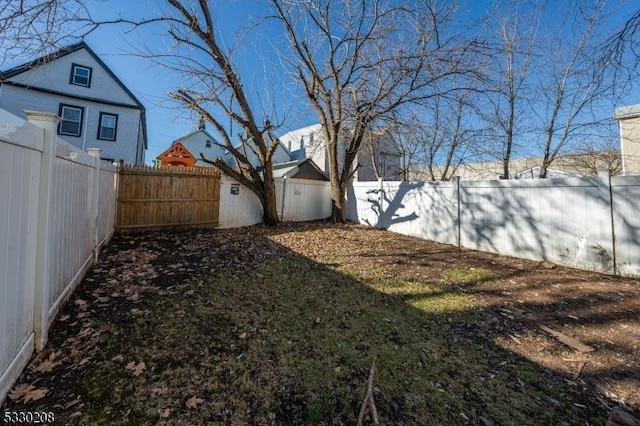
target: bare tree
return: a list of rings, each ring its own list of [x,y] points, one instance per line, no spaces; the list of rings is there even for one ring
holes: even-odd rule
[[[453,96],[432,98],[428,108],[423,114],[421,123],[414,123],[414,132],[417,142],[422,146],[423,157],[421,167],[424,171],[423,179],[433,181],[448,181],[453,177],[461,164],[477,153],[477,130],[472,125],[477,114],[474,113],[472,104],[469,100],[471,94],[467,92],[459,92]]]
[[[28,57],[50,52],[69,42],[74,41],[96,28],[90,22],[90,15],[84,2],[79,0],[6,0],[0,3],[0,65],[13,57]]]
[[[578,136],[584,137],[585,130],[605,125],[610,117],[603,118],[595,109],[598,102],[609,97],[613,92],[614,84],[605,71],[606,67],[599,67],[598,58],[601,31],[599,25],[605,21],[604,2],[595,2],[587,7],[579,3],[570,12],[572,33],[550,41],[545,41],[546,62],[549,66],[543,74],[539,74],[539,92],[542,96],[544,104],[540,105],[541,115],[542,160],[540,178],[546,177],[546,171],[555,158]]]
[[[527,100],[527,92],[530,76],[540,12],[540,5],[527,5],[526,11],[522,12],[523,0],[502,2],[489,16],[498,16],[497,33],[491,37],[488,52],[489,58],[487,75],[484,81],[488,87],[484,92],[489,106],[483,114],[485,120],[489,125],[489,136],[499,142],[498,151],[503,168],[502,179],[510,179],[510,162],[514,151],[516,138],[519,128],[524,121],[522,115],[527,113],[523,107]],[[493,22],[489,21],[487,27],[494,28]]]
[[[168,7],[158,19],[140,23],[160,22],[167,25],[168,34],[174,42],[174,49],[169,57],[170,66],[181,72],[187,79],[189,86],[184,86],[168,95],[193,111],[210,123],[220,136],[224,146],[234,157],[236,164],[234,168],[220,159],[207,159],[201,156],[203,161],[213,164],[255,193],[263,206],[263,222],[269,226],[279,223],[272,167],[272,159],[279,141],[270,135],[274,127],[266,117],[258,118],[245,91],[240,74],[235,67],[230,52],[224,50],[217,34],[217,23],[208,1],[190,2],[175,0],[166,0]],[[242,131],[239,137],[241,145],[234,144],[230,130],[213,111],[237,124]],[[251,156],[257,157],[258,164],[252,164]]]
[[[608,170],[611,176],[621,175],[623,171],[621,151],[615,138],[613,137],[597,142],[592,140],[585,140],[575,147],[575,153],[565,157],[558,158],[557,161],[561,161],[566,164],[569,163],[582,174],[594,176],[601,170]]]
[[[610,69],[616,82],[616,89],[623,93],[629,86],[633,86],[637,80],[640,72],[638,65],[640,61],[640,10],[636,10],[613,35],[607,38],[599,47],[600,52],[598,67]]]
[[[385,122],[387,123],[385,128],[395,144],[395,152],[399,157],[399,176],[402,181],[408,181],[415,178],[414,170],[424,164],[425,154],[425,147],[421,140],[424,130],[422,118],[415,110],[404,116],[400,116],[397,111],[393,111]]]
[[[453,38],[446,38],[442,27],[451,10],[450,5],[442,6],[430,1],[407,4],[377,0],[368,1],[350,0],[312,0],[301,2],[282,0],[271,0],[278,18],[285,28],[293,54],[288,57],[322,126],[329,162],[329,172],[333,208],[332,221],[346,222],[345,196],[347,187],[354,172],[353,164],[367,131],[382,126],[381,120],[393,111],[435,95],[435,84],[451,75],[462,72],[462,54]]]

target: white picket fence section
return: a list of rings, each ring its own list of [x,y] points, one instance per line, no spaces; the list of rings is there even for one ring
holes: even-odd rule
[[[288,222],[308,221],[328,218],[331,214],[330,186],[328,182],[286,178],[277,178],[275,182],[276,186],[277,208],[279,217],[282,221]],[[219,227],[223,229],[241,227],[254,225],[262,222],[263,208],[257,196],[247,188],[224,175],[221,181]]]
[[[0,256],[0,402],[4,399],[8,390],[29,360],[34,349],[41,350],[46,343],[49,327],[60,308],[80,281],[97,256],[99,248],[112,237],[115,221],[117,168],[99,160],[99,150],[95,150],[89,155],[56,138],[58,117],[51,114],[27,112],[28,122],[0,109]]]
[[[607,172],[601,172],[597,177],[557,179],[477,181],[462,182],[456,178],[449,182],[355,182],[348,192],[348,219],[375,227],[457,246],[535,260],[546,260],[559,264],[582,269],[640,277],[640,177],[609,177]]]

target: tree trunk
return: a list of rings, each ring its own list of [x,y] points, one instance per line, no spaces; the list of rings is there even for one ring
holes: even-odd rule
[[[261,198],[263,209],[263,221],[265,225],[270,226],[276,225],[280,223],[277,210],[277,200],[275,188],[275,182],[269,167],[269,170],[265,169],[264,174],[264,194]]]
[[[347,223],[346,198],[346,193],[347,185],[344,185],[339,182],[331,182],[332,208],[332,214],[331,219],[333,223]]]

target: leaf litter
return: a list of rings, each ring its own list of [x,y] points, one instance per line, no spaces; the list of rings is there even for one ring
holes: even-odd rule
[[[106,423],[112,424],[145,423],[174,424],[214,423],[257,424],[355,424],[366,392],[370,366],[375,362],[377,371],[371,391],[381,422],[413,424],[461,423],[477,424],[604,423],[609,408],[621,403],[628,410],[639,410],[637,348],[640,336],[638,282],[563,268],[543,268],[539,263],[464,250],[360,226],[310,223],[230,230],[163,232],[115,236],[53,326],[47,347],[23,373],[4,404],[3,409],[56,409],[58,419],[67,424]],[[538,328],[543,323],[597,349],[580,357]]]

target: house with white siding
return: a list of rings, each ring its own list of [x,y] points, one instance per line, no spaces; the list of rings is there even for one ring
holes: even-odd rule
[[[170,165],[172,159],[167,154],[171,153],[172,147],[176,147],[179,144],[188,151],[186,155],[191,155],[195,160],[194,166],[199,167],[214,167],[213,164],[202,161],[202,156],[206,159],[212,161],[220,157],[224,162],[232,167],[237,167],[235,159],[226,147],[216,139],[206,130],[205,125],[201,123],[197,129],[173,141],[171,147],[162,153],[157,157],[160,167]],[[251,142],[246,144],[238,143],[234,147],[242,152],[253,166],[259,168],[260,163],[257,156],[251,148]],[[282,144],[278,144],[272,158],[272,164],[279,164],[291,161],[291,154]],[[270,140],[266,140],[267,144],[271,144]]]
[[[383,131],[366,131],[360,150],[357,154],[353,166],[357,168],[354,173],[354,180],[361,181],[376,181],[380,176],[387,180],[398,180],[402,177],[401,166],[402,156],[395,141],[389,132]],[[280,142],[291,152],[292,160],[311,158],[316,165],[327,175],[329,171],[329,156],[325,145],[322,124],[315,124],[288,132],[279,137]],[[340,140],[338,150],[339,169],[341,170],[344,159],[346,146],[344,140]]]
[[[0,73],[0,108],[8,111],[15,115],[25,118],[24,110],[34,110],[58,114],[61,119],[58,129],[58,136],[65,141],[83,150],[90,148],[101,148],[101,158],[111,161],[123,160],[128,164],[143,165],[147,143],[145,107],[92,50],[85,42],[80,42],[43,57]]]
[[[631,105],[622,107],[616,108],[614,112],[614,116],[619,125],[621,149],[623,174],[628,176],[635,175],[640,175],[640,105]]]

